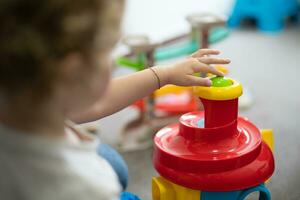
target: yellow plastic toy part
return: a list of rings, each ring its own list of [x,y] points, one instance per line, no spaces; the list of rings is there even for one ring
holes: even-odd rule
[[[179,94],[186,91],[192,91],[192,87],[184,87],[173,85],[167,85],[159,89],[154,92],[154,96],[157,97],[172,93],[173,94]]]
[[[227,75],[229,72],[228,68],[224,66],[220,65],[218,65],[214,67],[219,71],[220,71],[225,75]]]
[[[193,91],[194,95],[195,95],[202,98],[210,100],[229,100],[237,98],[242,95],[243,89],[242,90],[242,85],[236,81],[232,79],[229,80],[231,80],[233,84],[231,86],[223,87],[209,87],[197,86],[193,87]]]
[[[274,139],[273,130],[271,129],[263,129],[259,131],[261,132],[263,141],[269,146],[273,153],[274,149]],[[264,183],[269,183],[271,179],[269,179]]]
[[[273,130],[271,129],[262,129],[261,132],[263,141],[269,146],[272,151],[274,151],[274,141]]]
[[[173,199],[175,200],[176,196],[175,192],[170,183],[164,179],[160,177],[153,177],[152,180],[152,199],[155,200],[169,200]]]
[[[225,75],[227,75],[229,72],[228,68],[224,66],[220,65],[218,65],[214,67],[219,71],[220,71]],[[214,74],[208,73],[207,76],[209,77],[216,76]]]
[[[187,200],[185,199],[192,200],[201,200],[201,192],[197,190],[193,190],[173,183],[167,180],[162,177],[153,177],[152,180],[152,199],[155,200]]]

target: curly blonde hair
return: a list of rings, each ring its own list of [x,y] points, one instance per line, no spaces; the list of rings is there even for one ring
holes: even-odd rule
[[[57,76],[58,68],[52,64],[71,52],[81,53],[84,55],[88,55],[96,49],[101,51],[105,51],[112,47],[119,38],[119,28],[120,20],[124,4],[122,0],[0,0],[0,7],[0,90],[8,94],[16,94],[21,91],[30,89],[39,95],[49,93],[53,82]]]

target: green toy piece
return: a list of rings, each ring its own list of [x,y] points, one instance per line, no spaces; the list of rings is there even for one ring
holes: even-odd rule
[[[129,58],[123,57],[119,57],[115,60],[116,64],[117,64],[121,66],[125,66],[132,69],[136,71],[139,71],[144,69],[144,63],[139,62],[131,59]]]
[[[212,87],[227,87],[233,85],[232,81],[229,78],[217,76],[215,77],[210,78],[210,79],[212,82]]]
[[[137,58],[133,59],[125,57],[120,57],[116,58],[115,63],[121,66],[125,66],[132,69],[136,71],[140,71],[144,69],[145,69],[144,62],[145,64],[145,59],[143,54],[139,54]]]

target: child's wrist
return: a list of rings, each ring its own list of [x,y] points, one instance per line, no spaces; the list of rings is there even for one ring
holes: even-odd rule
[[[168,84],[169,84],[169,82],[168,73],[166,73],[166,69],[163,67],[159,66],[155,66],[151,68],[154,70],[158,77],[159,81],[159,86],[162,87]]]

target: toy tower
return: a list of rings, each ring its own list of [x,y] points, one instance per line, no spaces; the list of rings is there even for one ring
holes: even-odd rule
[[[160,130],[156,135],[154,139],[154,148],[153,163],[160,176],[152,178],[152,188],[153,200],[224,200],[244,200],[251,192],[259,192],[260,196],[260,200],[267,200],[271,199],[269,190],[265,187],[264,183],[270,178],[274,171],[274,160],[272,152],[273,144],[273,139],[272,130],[260,130],[246,118],[238,117],[238,98],[242,93],[242,85],[232,79],[220,77],[216,77],[212,79],[213,84],[212,87],[194,87],[194,94],[198,96],[204,105],[204,112],[194,112],[185,114],[180,118],[179,123],[168,126]]]

